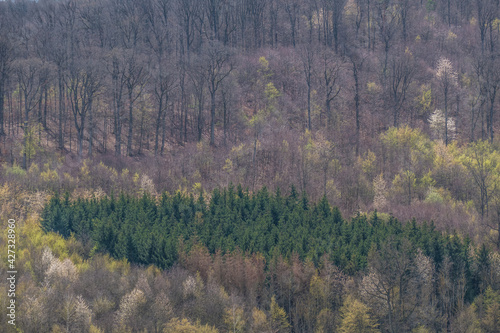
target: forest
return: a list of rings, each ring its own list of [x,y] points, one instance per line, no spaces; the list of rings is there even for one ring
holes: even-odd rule
[[[16,220],[16,326],[7,324],[7,313],[2,309],[0,332],[221,332],[325,332],[493,332],[500,328],[500,141],[498,137],[500,80],[500,2],[490,0],[0,0],[0,238],[1,276],[7,275],[10,220]],[[0,304],[7,309],[9,281],[0,279]]]

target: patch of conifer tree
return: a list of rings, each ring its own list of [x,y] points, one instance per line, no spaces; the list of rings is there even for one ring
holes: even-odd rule
[[[239,187],[230,186],[224,190],[215,189],[207,202],[201,193],[197,198],[179,192],[173,195],[164,194],[158,199],[146,194],[139,198],[126,194],[98,199],[79,199],[71,201],[68,195],[55,195],[45,207],[42,216],[42,228],[68,237],[72,234],[91,241],[98,251],[110,253],[114,258],[126,258],[131,262],[147,265],[154,264],[162,268],[168,268],[177,261],[182,241],[182,251],[187,251],[195,244],[202,244],[213,254],[218,251],[231,252],[238,248],[247,253],[261,253],[269,260],[272,256],[281,255],[289,258],[295,252],[303,259],[312,259],[316,264],[324,253],[328,254],[331,260],[346,273],[351,274],[366,269],[368,253],[373,246],[377,247],[390,237],[395,242],[408,239],[415,249],[420,248],[424,254],[432,258],[438,270],[446,256],[450,259],[449,274],[458,278],[466,276],[470,298],[479,291],[480,280],[471,269],[472,259],[468,251],[470,240],[461,238],[456,235],[443,235],[435,229],[433,223],[417,224],[415,220],[404,224],[390,216],[387,221],[379,218],[376,212],[370,216],[358,215],[349,220],[343,219],[338,209],[330,206],[326,198],[311,204],[305,194],[298,195],[294,187],[286,197],[279,190],[272,194],[264,187],[253,195]],[[482,249],[478,264],[486,266],[487,250]]]

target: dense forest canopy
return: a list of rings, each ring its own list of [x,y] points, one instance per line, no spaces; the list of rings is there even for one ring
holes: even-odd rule
[[[201,195],[195,200],[192,196],[163,194],[159,203],[146,194],[139,199],[121,194],[118,199],[110,198],[79,200],[71,202],[68,195],[63,198],[53,197],[42,213],[42,227],[47,231],[55,231],[68,238],[72,233],[80,238],[94,241],[96,251],[104,251],[119,259],[126,258],[131,262],[156,265],[165,269],[178,261],[178,243],[181,242],[185,251],[196,245],[205,246],[212,255],[219,251],[232,253],[237,249],[250,254],[263,254],[268,261],[274,255],[281,255],[289,259],[294,254],[318,264],[322,255],[326,254],[333,263],[347,273],[353,274],[366,268],[368,251],[390,239],[395,247],[404,240],[409,241],[414,249],[419,248],[439,264],[448,251],[466,254],[470,240],[461,240],[456,236],[444,237],[431,225],[418,226],[415,221],[403,225],[392,217],[385,221],[379,219],[376,213],[369,219],[361,215],[349,221],[344,221],[337,208],[332,209],[325,198],[316,204],[310,205],[306,196],[299,197],[295,191],[284,197],[278,192],[273,196],[264,188],[252,196],[240,188],[230,187],[225,191],[214,190],[208,205]]]
[[[500,72],[500,2],[491,0],[68,0],[0,1],[0,216],[6,229],[8,218],[17,220],[17,332],[497,332],[500,322],[500,143],[498,139]],[[6,280],[0,281],[0,304],[8,303]],[[0,245],[7,249],[7,233],[0,234]],[[16,330],[1,323],[0,332]]]

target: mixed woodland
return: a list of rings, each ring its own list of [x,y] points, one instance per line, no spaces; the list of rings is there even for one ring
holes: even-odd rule
[[[497,134],[500,124],[500,2],[491,0],[13,0],[0,2],[0,213],[2,229],[0,236],[0,273],[7,274],[7,219],[16,219],[16,328],[1,319],[0,332],[221,332],[339,332],[344,333],[371,332],[497,332],[500,325],[500,141]],[[6,309],[8,281],[0,279],[0,305]]]

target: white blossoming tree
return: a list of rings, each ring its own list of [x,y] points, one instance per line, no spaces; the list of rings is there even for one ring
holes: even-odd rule
[[[443,140],[444,143],[448,137],[448,141],[455,138],[455,130],[456,130],[454,117],[449,117],[446,123],[446,118],[442,110],[436,109],[429,118],[429,123],[434,139]]]
[[[444,57],[441,57],[438,62],[436,70],[436,77],[438,81],[440,88],[442,89],[444,101],[444,125],[445,139],[444,139],[446,146],[448,143],[448,98],[450,91],[452,87],[457,85],[457,73],[454,71],[453,66],[450,60]]]

